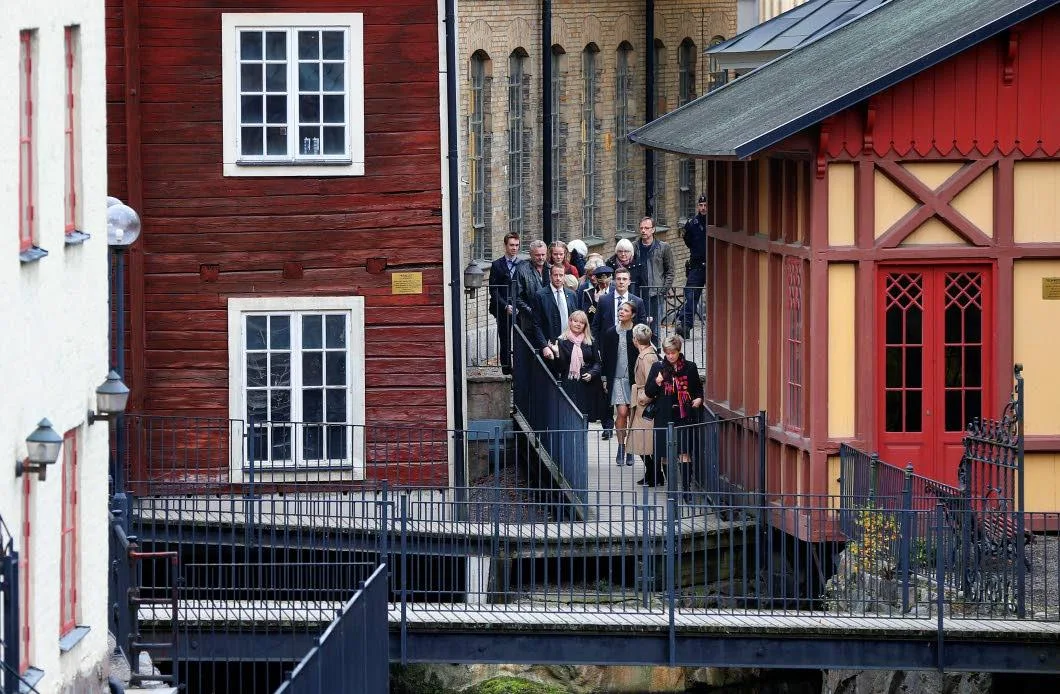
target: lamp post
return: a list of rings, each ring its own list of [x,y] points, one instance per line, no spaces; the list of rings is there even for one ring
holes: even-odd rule
[[[125,253],[138,238],[141,231],[141,222],[137,212],[116,198],[107,196],[107,238],[109,251],[114,257],[110,263],[113,270],[111,286],[114,296],[115,363],[106,380],[97,391],[97,413],[92,413],[89,421],[114,418],[117,423],[115,457],[112,473],[116,492],[124,492],[125,485],[124,472],[125,452],[122,416],[128,397],[128,389],[122,381],[125,363],[124,286],[124,267]],[[120,409],[113,409],[120,405]]]

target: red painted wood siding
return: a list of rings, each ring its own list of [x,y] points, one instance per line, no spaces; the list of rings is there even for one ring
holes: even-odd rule
[[[140,143],[142,214],[144,358],[143,383],[133,382],[148,412],[228,416],[227,298],[237,296],[360,295],[366,297],[366,420],[370,423],[445,425],[446,412],[442,253],[437,4],[432,0],[390,0],[378,2],[263,0],[239,5],[246,12],[364,12],[366,176],[343,178],[222,178],[221,10],[214,1],[139,3]],[[126,54],[123,21],[128,0],[107,0],[109,192],[124,199],[130,189],[127,167]],[[391,296],[390,271],[423,271],[423,295]],[[387,258],[387,272],[373,275],[366,270],[367,258]],[[283,279],[284,263],[301,263],[303,279]],[[208,282],[199,277],[201,265],[219,265],[218,279]]]
[[[1001,35],[987,40],[944,62],[871,98],[868,102],[836,115],[829,124],[828,154],[833,157],[854,156],[861,152],[868,136],[876,155],[924,156],[936,151],[941,154],[984,155],[996,151],[1007,155],[1017,150],[1026,156],[1038,151],[1050,156],[1060,154],[1060,34],[1060,6],[1047,11]],[[874,126],[867,129],[867,109],[874,111]],[[1014,41],[1015,59],[1009,60],[1010,39]],[[1006,84],[1006,67],[1012,73]]]

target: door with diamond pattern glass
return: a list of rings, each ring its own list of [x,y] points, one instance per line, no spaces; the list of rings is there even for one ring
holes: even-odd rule
[[[984,413],[984,404],[990,402],[989,376],[992,372],[992,332],[991,273],[987,265],[955,267],[941,266],[886,267],[878,273],[877,437],[881,459],[900,467],[912,462],[917,473],[954,484],[962,450],[961,437],[968,422]]]

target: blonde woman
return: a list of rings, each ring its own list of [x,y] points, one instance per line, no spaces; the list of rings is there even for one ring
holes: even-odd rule
[[[587,412],[592,404],[593,383],[599,383],[602,366],[598,349],[593,343],[587,315],[584,311],[578,310],[569,315],[567,327],[557,341],[551,345],[555,358],[550,361],[553,370],[564,389],[582,412]]]
[[[651,330],[646,324],[640,323],[633,327],[633,342],[639,352],[634,367],[634,382],[631,390],[632,416],[626,439],[626,450],[628,454],[642,456],[645,466],[645,475],[636,483],[652,487],[665,485],[665,478],[656,460],[654,453],[654,421],[643,417],[644,408],[652,401],[644,392],[651,368],[658,362],[659,358],[652,340]]]

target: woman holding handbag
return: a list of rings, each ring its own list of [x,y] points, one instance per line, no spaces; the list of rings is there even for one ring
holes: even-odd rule
[[[581,411],[586,413],[591,405],[594,390],[591,385],[594,380],[599,381],[602,367],[599,351],[593,342],[585,311],[578,310],[569,315],[567,327],[556,343],[550,345],[555,356],[549,363],[565,391]]]
[[[665,484],[665,479],[656,461],[654,446],[654,412],[645,412],[652,401],[644,391],[652,366],[658,362],[658,358],[650,329],[646,324],[641,323],[633,327],[633,342],[639,352],[634,369],[634,382],[631,393],[632,417],[626,440],[626,453],[642,456],[645,464],[645,474],[636,484],[652,487]]]
[[[692,459],[697,431],[690,426],[700,422],[700,409],[703,403],[703,387],[697,365],[685,359],[682,352],[683,341],[678,335],[670,335],[663,342],[664,359],[652,367],[645,385],[645,394],[657,401],[657,412],[654,420],[656,450],[664,466],[669,462],[666,458],[667,425],[672,423],[677,430],[674,434],[683,487],[688,501],[692,483]]]

